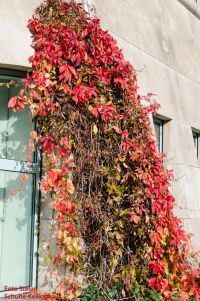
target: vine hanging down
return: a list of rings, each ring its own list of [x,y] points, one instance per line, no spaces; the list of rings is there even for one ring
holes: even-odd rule
[[[45,0],[29,21],[28,27],[32,34],[34,54],[30,59],[32,69],[24,81],[25,88],[20,95],[10,100],[9,107],[14,110],[22,110],[28,103],[33,118],[37,119],[38,134],[32,130],[29,157],[35,146],[39,145],[43,158],[43,175],[40,186],[43,196],[51,198],[51,207],[56,216],[56,229],[57,253],[54,259],[54,266],[64,268],[63,279],[57,289],[57,295],[67,300],[77,300],[87,287],[100,292],[96,300],[119,300],[123,298],[135,299],[140,287],[143,294],[150,289],[157,296],[156,290],[164,300],[200,300],[200,271],[192,268],[189,236],[185,234],[180,220],[173,215],[173,207],[174,199],[169,190],[172,173],[163,167],[163,155],[158,153],[157,145],[153,137],[149,117],[150,113],[155,114],[159,106],[152,101],[152,93],[142,98],[138,93],[137,78],[135,70],[125,59],[115,40],[102,28],[98,19],[89,17],[80,4],[73,1],[55,0]],[[147,300],[162,300],[157,297]],[[147,105],[141,105],[145,98]]]

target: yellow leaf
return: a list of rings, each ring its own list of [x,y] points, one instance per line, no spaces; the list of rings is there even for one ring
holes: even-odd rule
[[[116,266],[117,266],[119,259],[117,256],[115,256],[111,259],[110,263],[113,268]]]
[[[69,248],[72,249],[71,245],[72,243],[72,238],[69,236],[68,236],[64,238],[63,243],[67,246],[68,250]]]
[[[127,215],[129,213],[128,210],[129,209],[123,209],[125,210],[121,210],[120,215],[121,216]]]
[[[93,133],[96,134],[97,134],[98,130],[97,126],[94,124],[93,127]]]
[[[88,107],[89,111],[92,111],[93,109],[93,108],[90,104]]]
[[[126,296],[125,290],[123,289],[122,288],[122,292],[121,292],[123,297],[125,298]]]
[[[75,193],[74,192],[74,186],[71,180],[72,179],[67,179],[67,186],[66,184],[67,188],[67,191],[71,194]]]
[[[123,228],[123,224],[121,220],[118,221],[118,226],[121,228]]]
[[[75,239],[74,238],[72,244],[75,251],[78,252],[79,250],[79,248],[78,241]]]

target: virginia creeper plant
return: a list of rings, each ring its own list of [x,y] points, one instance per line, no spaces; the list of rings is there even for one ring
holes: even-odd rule
[[[169,191],[172,172],[165,169],[163,165],[163,155],[158,153],[157,144],[153,137],[149,114],[155,114],[159,106],[152,100],[152,93],[143,98],[138,94],[137,75],[133,67],[124,58],[122,52],[117,46],[115,39],[102,29],[98,19],[89,17],[80,4],[73,1],[55,0],[47,0],[42,3],[28,23],[28,27],[32,35],[34,55],[28,59],[32,65],[32,69],[23,81],[25,88],[19,95],[10,99],[8,107],[14,110],[23,110],[25,105],[29,105],[32,117],[37,123],[38,133],[31,131],[29,158],[36,146],[41,149],[43,174],[40,185],[43,197],[51,199],[51,208],[55,214],[55,234],[57,245],[57,252],[53,261],[55,268],[61,267],[63,276],[56,290],[58,298],[68,300],[79,300],[84,288],[94,284],[98,290],[108,292],[112,288],[116,288],[115,300],[126,298],[134,301],[134,290],[139,285],[157,291],[163,300],[200,300],[200,270],[192,267],[189,236],[184,231],[180,220],[173,215],[174,198]],[[99,300],[114,300],[106,294],[98,295]],[[141,105],[144,99],[147,105]]]

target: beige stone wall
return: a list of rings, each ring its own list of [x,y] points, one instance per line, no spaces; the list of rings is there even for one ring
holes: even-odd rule
[[[200,20],[177,0],[90,0],[90,3],[95,5],[98,17],[101,19],[103,27],[115,36],[125,56],[133,65],[138,72],[139,85],[141,94],[152,92],[157,95],[157,99],[161,105],[160,114],[172,120],[164,125],[164,151],[167,156],[166,161],[166,165],[174,170],[175,179],[172,184],[172,191],[176,199],[175,213],[182,219],[185,227],[188,231],[194,233],[193,245],[200,250],[200,163],[196,156],[191,127],[200,130]],[[199,4],[195,6],[195,0],[181,0],[184,2],[199,10]]]
[[[197,160],[192,136],[191,127],[200,130],[200,20],[177,0],[87,0],[96,6],[98,16],[101,18],[103,27],[109,30],[111,34],[115,36],[125,56],[133,65],[138,72],[139,84],[141,93],[153,92],[157,95],[157,99],[161,104],[160,114],[172,120],[164,125],[164,150],[167,156],[166,161],[167,166],[174,169],[175,179],[172,184],[172,191],[176,198],[175,213],[182,218],[186,229],[195,234],[193,242],[196,248],[200,249],[200,164]],[[24,68],[28,66],[28,57],[32,54],[30,34],[26,27],[28,19],[41,1],[37,0],[0,0],[0,67]],[[49,284],[50,277],[40,256],[39,277],[39,287],[47,291],[47,287],[52,288]],[[51,213],[43,208],[41,219],[41,238],[48,237],[48,223]],[[191,5],[193,10],[200,7],[195,6],[194,0],[179,0],[183,2],[187,2]]]
[[[28,20],[32,15],[35,8],[42,2],[39,0],[0,0],[0,67],[5,66],[5,65],[17,68],[28,66],[28,57],[34,52],[30,46],[31,43],[30,34],[27,28]]]

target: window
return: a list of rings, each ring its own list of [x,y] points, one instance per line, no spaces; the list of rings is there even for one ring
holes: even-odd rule
[[[36,265],[37,259],[35,253],[37,249],[37,237],[35,229],[37,222],[38,195],[39,191],[38,185],[39,173],[38,154],[35,153],[30,163],[26,160],[26,152],[21,151],[24,146],[28,146],[29,134],[34,127],[27,107],[24,111],[13,112],[8,109],[8,100],[17,94],[21,88],[21,82],[20,77],[23,74],[5,70],[0,70],[0,83],[6,83],[12,80],[16,81],[19,86],[13,86],[9,88],[5,85],[0,87],[0,292],[0,296],[4,294],[5,286],[10,287],[36,287]],[[26,181],[23,180],[27,177]]]
[[[198,133],[194,131],[192,131],[194,144],[196,151],[196,155],[198,159],[199,144],[199,133]]]
[[[154,124],[155,134],[158,144],[158,146],[159,152],[163,152],[163,120],[157,119],[159,118],[154,118],[153,120]]]

